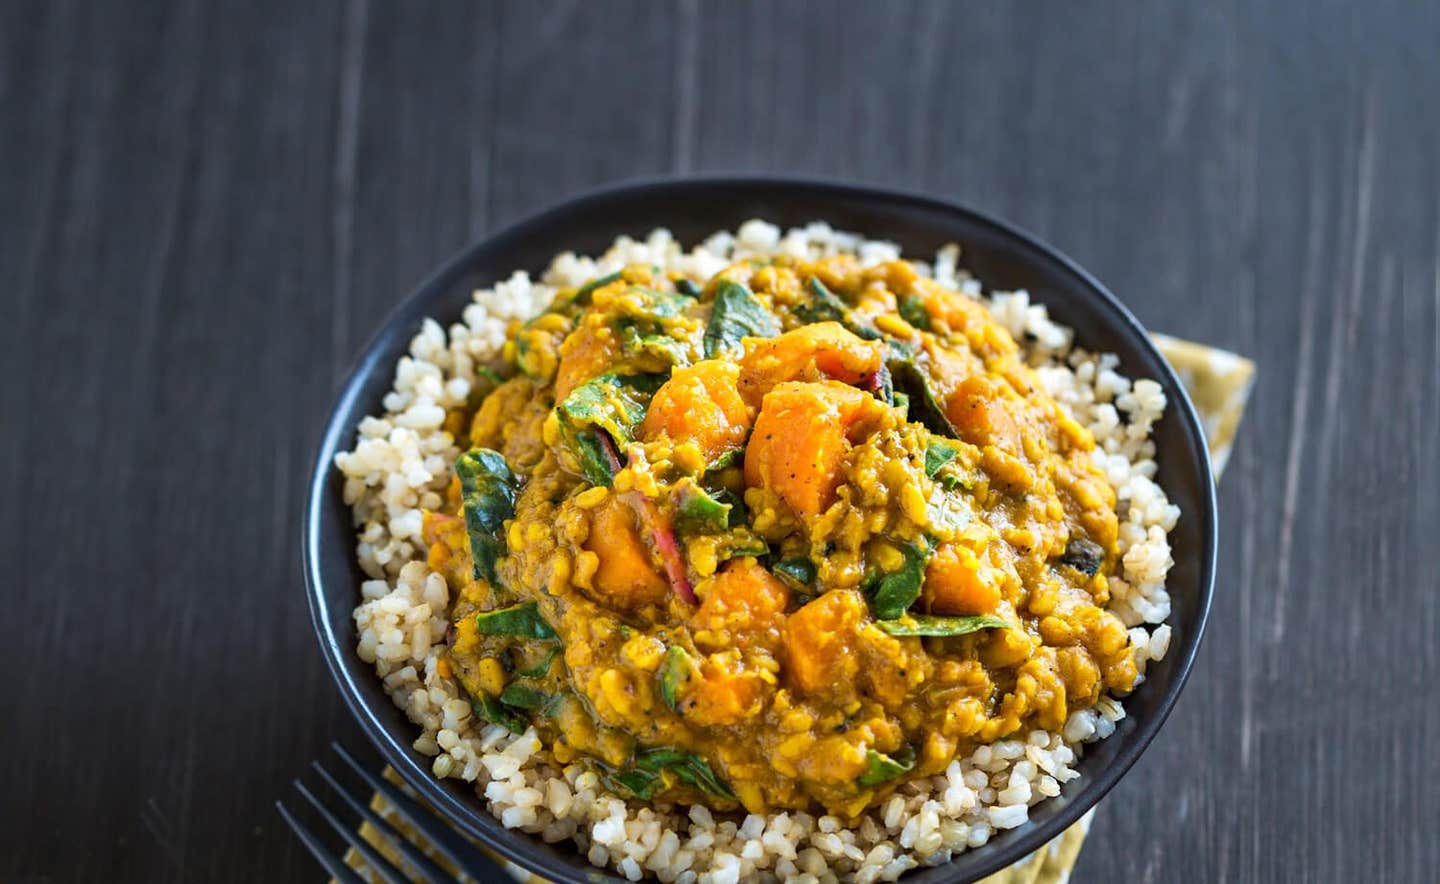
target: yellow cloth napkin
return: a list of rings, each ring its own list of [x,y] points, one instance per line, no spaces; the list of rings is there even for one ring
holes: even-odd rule
[[[1164,358],[1171,364],[1196,407],[1205,430],[1216,480],[1225,466],[1253,384],[1255,369],[1253,361],[1229,352],[1155,333],[1153,339]],[[1062,884],[1067,881],[1080,852],[1094,816],[1094,808],[1072,826],[1027,858],[982,880],[980,884]],[[395,814],[387,801],[377,793],[371,800],[371,808],[417,842],[442,865],[447,864]],[[363,837],[399,866],[397,854],[367,822],[359,830]],[[548,884],[545,880],[497,857],[495,858],[515,880],[527,884]],[[369,871],[363,859],[352,849],[346,855],[347,864],[363,873]],[[385,777],[404,786],[397,773],[387,767]]]

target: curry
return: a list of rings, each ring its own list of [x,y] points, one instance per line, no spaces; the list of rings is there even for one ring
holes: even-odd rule
[[[591,764],[618,795],[755,812],[817,808],[851,820],[909,779],[939,773],[959,754],[1031,727],[1059,731],[1072,713],[1135,686],[1136,670],[1125,627],[1106,607],[1109,579],[1119,564],[1114,492],[1091,461],[1092,438],[1042,388],[1012,339],[980,302],[936,284],[903,260],[866,268],[849,256],[814,262],[780,259],[736,263],[703,285],[636,265],[561,294],[548,312],[513,329],[488,389],[446,425],[463,447],[444,510],[424,517],[430,567],[445,576],[456,602],[441,669],[465,686],[477,715],[518,732],[534,727],[557,762]]]

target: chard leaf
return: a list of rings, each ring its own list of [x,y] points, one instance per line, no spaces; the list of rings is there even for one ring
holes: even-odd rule
[[[688,364],[688,355],[684,341],[663,333],[651,334],[644,333],[633,324],[623,322],[617,324],[621,345],[624,351],[632,355],[644,357],[661,365],[684,366]]]
[[[522,717],[509,710],[496,698],[489,695],[482,695],[477,698],[473,696],[471,701],[472,709],[478,717],[495,724],[500,725],[515,734],[523,734],[528,728],[528,722]]]
[[[714,534],[725,531],[729,526],[732,505],[717,500],[688,477],[676,485],[676,512],[675,525],[678,530],[691,533]]]
[[[518,671],[520,676],[528,678],[542,678],[548,674],[557,656],[563,652],[563,648],[558,645],[549,649],[541,662],[529,668]]]
[[[611,373],[606,373],[589,380],[574,389],[556,408],[563,423],[573,428],[591,427],[604,430],[622,448],[632,442],[635,428],[644,418],[650,398],[666,378],[659,375],[640,375],[621,377]]]
[[[557,633],[543,618],[539,612],[537,602],[530,600],[509,607],[478,613],[475,617],[478,633],[485,635],[510,636],[524,638],[545,640],[558,638]]]
[[[659,679],[661,696],[667,707],[673,711],[677,708],[678,694],[683,683],[688,680],[692,666],[690,658],[686,651],[678,646],[671,646],[667,651],[659,671]]]
[[[817,574],[816,565],[807,557],[797,557],[776,562],[771,569],[783,581],[803,590],[813,587]]]
[[[461,482],[463,510],[472,557],[474,578],[486,580],[493,585],[498,585],[497,562],[508,553],[503,527],[505,520],[513,518],[518,482],[502,455],[490,449],[476,448],[462,455],[456,462],[455,471]]]
[[[906,395],[909,405],[909,419],[920,423],[938,437],[958,438],[959,434],[949,420],[944,409],[937,400],[930,380],[922,369],[916,365],[913,359],[908,357],[892,357],[889,362],[895,390]]]
[[[926,309],[924,299],[917,295],[911,294],[900,298],[898,308],[901,318],[917,330],[928,331],[932,328],[929,314]]]
[[[925,455],[925,469],[926,475],[933,478],[941,469],[958,455],[959,449],[955,444],[943,439],[932,438],[927,447]]]
[[[681,278],[675,281],[675,287],[677,292],[690,298],[699,298],[701,294],[701,290],[699,286],[691,280],[687,278]]]
[[[531,711],[539,709],[546,705],[550,699],[548,695],[540,691],[527,686],[512,683],[506,686],[499,698],[500,702],[509,707]]]
[[[891,636],[916,636],[943,637],[960,636],[991,628],[1009,628],[1010,624],[1001,618],[991,615],[957,616],[913,615],[903,619],[877,621],[876,626]]]
[[[871,787],[898,778],[912,769],[915,763],[913,751],[908,746],[901,752],[891,756],[871,750],[867,750],[866,767],[856,782],[860,787]]]
[[[748,510],[742,497],[734,493],[727,488],[722,488],[712,494],[715,500],[730,507],[728,526],[732,528],[745,526],[748,521]]]
[[[621,274],[617,271],[591,280],[577,289],[571,298],[569,303],[580,306],[585,306],[589,304],[595,291],[620,279]]]
[[[722,561],[745,556],[758,557],[766,555],[769,551],[768,546],[764,540],[747,529],[742,528],[731,532],[717,545],[716,553],[718,559]]]
[[[739,354],[743,337],[773,338],[780,334],[781,328],[777,319],[772,315],[746,286],[729,280],[721,280],[718,285],[710,319],[703,340],[705,358],[712,358]]]
[[[885,575],[879,581],[871,601],[872,611],[877,620],[893,620],[901,617],[920,596],[925,567],[931,553],[928,543],[906,543],[903,548],[904,562],[899,570]]]
[[[637,754],[633,764],[636,770],[658,774],[667,770],[680,781],[699,789],[707,794],[733,800],[735,796],[728,786],[718,777],[705,759],[698,755],[675,749],[662,748],[646,750]]]
[[[811,301],[796,308],[796,314],[809,323],[833,321],[845,324],[849,313],[849,308],[839,297],[832,292],[816,277],[812,276],[807,283],[812,297]]]
[[[741,460],[744,454],[744,448],[734,448],[721,454],[706,467],[706,472],[714,472],[728,467],[733,465]]]
[[[901,411],[902,415],[906,416],[907,422],[910,402],[908,395],[902,392],[892,392],[892,397],[894,406]]]
[[[659,782],[659,775],[652,772],[629,769],[611,769],[605,777],[607,784],[611,786],[612,790],[625,792],[640,800],[649,800],[653,795]]]
[[[1060,560],[1064,564],[1072,566],[1087,576],[1092,576],[1100,569],[1104,559],[1104,550],[1099,544],[1085,538],[1075,538],[1068,542],[1064,553]]]
[[[812,302],[795,308],[796,315],[808,322],[837,321],[861,339],[872,340],[882,339],[884,335],[866,318],[853,312],[841,298],[829,290],[819,278],[812,276],[807,283],[812,297]]]
[[[591,484],[609,486],[615,471],[620,467],[607,454],[604,442],[596,434],[605,432],[618,447],[624,447],[633,441],[635,428],[643,420],[650,398],[664,379],[664,375],[639,375],[622,377],[608,373],[591,379],[573,390],[555,409],[560,419],[562,441],[578,462],[583,475]]]

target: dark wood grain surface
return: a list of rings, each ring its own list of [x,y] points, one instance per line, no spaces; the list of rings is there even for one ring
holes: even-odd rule
[[[319,880],[271,804],[332,738],[359,743],[316,651],[301,590],[298,537],[304,471],[345,365],[395,301],[442,260],[479,236],[585,187],[630,176],[703,170],[795,172],[896,185],[963,200],[1036,230],[1098,274],[1152,327],[1255,356],[1260,380],[1221,493],[1221,578],[1202,660],[1163,735],[1103,807],[1076,874],[1079,881],[1426,881],[1440,874],[1440,502],[1440,6],[1408,2],[1207,4],[797,3],[101,3],[5,1],[0,6],[0,502],[8,718],[0,737],[0,880]]]

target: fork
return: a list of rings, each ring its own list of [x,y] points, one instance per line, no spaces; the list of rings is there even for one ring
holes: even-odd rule
[[[361,820],[369,822],[385,841],[402,856],[409,869],[403,870],[392,863],[358,833],[358,826],[346,824],[298,778],[293,783],[296,790],[387,884],[408,884],[413,881],[441,884],[459,880],[369,807],[367,801],[353,796],[318,760],[311,765],[325,783]],[[498,866],[447,824],[396,786],[364,767],[340,745],[332,743],[332,748],[346,765],[389,802],[400,816],[407,822],[440,854],[471,880],[486,882],[509,880]],[[282,801],[276,801],[279,813],[316,860],[341,884],[364,884],[364,879],[346,864],[340,854],[328,847]]]

